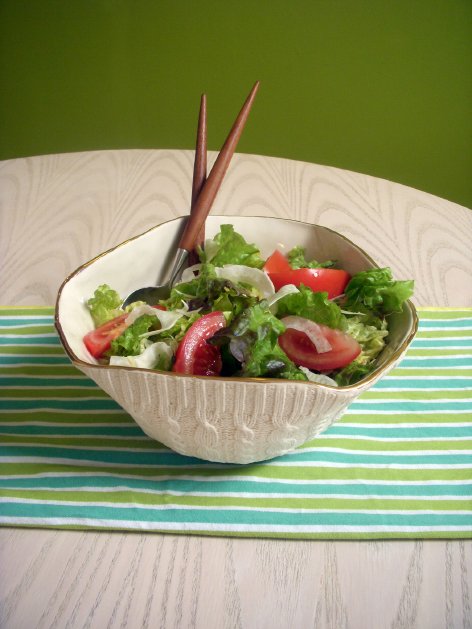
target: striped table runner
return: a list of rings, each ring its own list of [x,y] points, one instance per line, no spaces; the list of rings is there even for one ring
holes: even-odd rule
[[[343,418],[328,431],[292,453],[264,463],[243,466],[209,463],[176,454],[148,438],[119,406],[69,363],[54,332],[52,308],[0,308],[0,523],[4,525],[68,528],[118,529],[202,534],[298,538],[439,538],[472,537],[472,309],[421,309],[419,332],[403,362],[397,368],[351,406]]]

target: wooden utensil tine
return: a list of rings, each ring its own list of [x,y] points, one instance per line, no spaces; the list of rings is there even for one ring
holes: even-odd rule
[[[253,87],[236,119],[224,144],[210,172],[192,209],[190,220],[188,220],[179,244],[179,248],[184,250],[191,251],[213,203],[229,165],[245,125],[259,86],[258,80]]]
[[[207,106],[206,95],[202,93],[200,104],[196,142],[194,165],[192,185],[191,210],[190,214],[193,214],[196,202],[206,180],[207,168]],[[203,245],[204,240],[205,226],[203,223],[197,238],[191,251],[190,250],[189,264],[194,264],[200,262],[195,249],[199,245]]]

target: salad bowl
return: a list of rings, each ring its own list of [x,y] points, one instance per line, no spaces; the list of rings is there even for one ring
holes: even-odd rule
[[[165,277],[186,220],[182,217],[164,223],[101,254],[72,273],[62,284],[57,298],[55,322],[62,343],[73,364],[90,378],[128,412],[147,435],[179,453],[215,462],[248,463],[270,459],[288,452],[324,431],[343,414],[351,402],[395,366],[405,353],[417,330],[417,317],[413,303],[406,301],[401,312],[390,315],[387,342],[372,372],[356,384],[335,387],[329,384],[272,378],[239,378],[185,375],[171,372],[100,364],[86,349],[82,337],[94,328],[87,302],[99,285],[108,284],[124,297],[140,286],[157,284]],[[210,216],[205,224],[208,238],[218,233],[221,225],[230,223],[249,242],[257,244],[263,256],[268,256],[277,248],[283,252],[301,244],[306,250],[307,256],[321,260],[334,259],[351,275],[378,266],[365,252],[339,233],[325,227],[280,218],[228,216]]]

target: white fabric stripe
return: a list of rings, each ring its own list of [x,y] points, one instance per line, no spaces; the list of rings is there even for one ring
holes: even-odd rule
[[[449,345],[446,347],[443,345],[434,345],[433,342],[435,340],[444,340],[442,339],[436,339],[414,338],[416,339],[412,342],[415,343],[411,346],[413,350],[449,350],[460,350],[469,349],[469,346],[461,345]],[[426,345],[423,345],[423,341],[432,341]],[[457,337],[455,340],[458,341]]]
[[[472,365],[465,365],[459,366],[461,365],[447,366],[434,366],[423,367],[425,366],[420,367],[412,365],[413,366],[405,366],[401,363],[394,369],[411,370],[422,370],[424,369],[428,371],[447,371],[452,369],[461,371],[464,370],[472,370]],[[422,375],[418,377],[423,377]],[[448,377],[447,375],[444,377]]]
[[[49,500],[8,497],[0,497],[0,504],[5,503],[60,506],[89,507],[120,509],[136,509],[152,511],[184,510],[189,511],[253,511],[275,513],[308,514],[312,513],[345,514],[357,514],[362,515],[366,514],[399,515],[405,514],[414,515],[461,515],[472,514],[472,510],[466,510],[403,509],[399,510],[377,509],[324,509],[269,507],[258,505],[256,509],[252,506],[238,505],[220,505],[216,506],[204,505],[168,504],[150,504],[134,502],[111,502],[63,500]]]
[[[101,389],[96,390],[97,395],[91,395],[74,397],[66,396],[68,397],[41,396],[41,401],[73,402],[93,401],[100,400],[107,400],[111,399],[108,396],[104,395]],[[15,397],[2,397],[2,401],[15,402],[19,400],[19,398]],[[26,397],[26,396],[20,399],[22,400],[28,400],[35,399],[37,398]],[[67,409],[66,413],[67,412],[76,412],[75,410]],[[90,412],[95,412],[93,409],[89,409]],[[15,412],[15,409],[11,409],[9,410]]]
[[[414,376],[414,379],[423,380],[439,380],[443,379],[454,380],[461,379],[459,380],[470,379],[472,383],[472,377],[460,375],[456,376],[452,375],[439,375],[423,374],[420,376]],[[382,380],[411,380],[412,376],[406,375],[388,374],[384,376],[383,375]]]
[[[422,449],[416,450],[396,450],[380,451],[367,449],[337,448],[325,446],[321,443],[314,448],[303,448],[292,453],[294,455],[302,453],[314,453],[318,452],[329,453],[347,453],[357,455],[364,455],[388,457],[409,456],[436,456],[463,455],[472,454],[472,450],[463,449],[451,450],[426,450]],[[87,445],[77,445],[57,443],[44,443],[21,441],[17,443],[5,444],[20,447],[37,447],[55,449],[119,452],[164,453],[169,452],[166,448],[135,448],[123,446],[119,447]],[[104,437],[93,435],[88,437],[84,435],[42,435],[49,438],[86,439],[100,440]],[[123,440],[146,441],[149,439],[145,437],[107,436],[107,440]],[[24,435],[1,433],[2,436],[24,437]],[[386,439],[365,438],[369,441],[386,441]],[[339,437],[337,438],[349,441],[350,437]],[[472,442],[472,437],[461,439]],[[410,440],[406,439],[402,441],[408,444]],[[416,441],[423,442],[423,438]],[[427,441],[434,441],[433,438]]]
[[[76,466],[85,465],[99,467],[135,468],[170,469],[177,471],[182,467],[185,469],[194,469],[205,468],[208,464],[204,462],[197,464],[188,464],[184,466],[173,466],[166,464],[151,464],[145,465],[137,463],[111,463],[99,461],[95,461],[92,459],[77,459],[61,457],[44,457],[24,456],[18,457],[0,456],[0,462],[9,463],[47,463],[56,465],[62,463],[67,465],[72,464]],[[301,468],[306,467],[329,468],[353,468],[380,469],[418,470],[418,465],[398,464],[343,463],[325,462],[309,462],[305,461],[297,462],[286,462],[274,461],[270,463],[270,467],[286,467]],[[444,465],[428,464],[422,464],[420,469],[436,469],[444,472],[453,469],[472,469],[472,463],[470,464],[448,464],[445,470]],[[227,464],[211,463],[211,469],[224,469]]]
[[[81,414],[90,415],[91,413],[96,414],[121,414],[126,415],[126,413],[119,408],[113,409],[66,409],[42,407],[37,407],[33,409],[0,409],[0,413],[8,414],[15,413],[20,413],[25,414],[41,412],[67,414]]]
[[[126,440],[142,442],[149,442],[149,438],[145,435],[130,436],[124,435],[76,434],[69,434],[65,433],[53,434],[45,433],[47,434],[35,434],[34,437],[68,439],[94,439],[98,441],[109,440]],[[170,451],[166,448],[150,448],[146,449],[136,448],[109,448],[105,446],[100,446],[57,444],[45,444],[34,441],[30,442],[23,441],[13,445],[21,446],[25,445],[29,446],[46,447],[61,447],[75,449],[79,448],[95,450],[126,451],[165,453]],[[33,436],[23,433],[16,433],[0,432],[0,437],[13,437],[24,438]],[[95,423],[90,425],[95,427]],[[0,423],[0,426],[4,425]]]
[[[463,317],[453,317],[447,316],[447,311],[444,312],[446,316],[442,317],[431,317],[423,316],[423,312],[419,308],[420,317],[422,321],[436,321],[434,322],[443,321],[470,321],[472,318],[472,312],[470,315]],[[452,308],[452,311],[461,310],[459,309]]]
[[[21,335],[15,334],[5,334],[2,332],[1,336],[4,338],[10,338],[15,339],[19,338],[24,339],[31,339],[52,338],[57,338],[57,334],[54,332],[50,333],[30,334]],[[30,327],[28,326],[20,326],[23,327]]]
[[[344,411],[345,415],[419,415],[423,415],[448,414],[448,411],[442,410],[413,410],[409,409],[405,410],[379,410],[359,409],[351,406]],[[472,408],[470,409],[454,409],[453,413],[458,415],[461,414],[472,414]]]
[[[456,403],[461,402],[465,403],[468,402],[472,403],[472,398],[459,398],[455,399],[447,398],[414,399],[407,399],[408,389],[405,389],[405,398],[401,399],[393,398],[388,398],[388,392],[380,398],[359,398],[352,403],[358,402],[364,404],[396,403],[405,403],[426,404],[447,403],[451,402]],[[472,412],[472,405],[471,410]]]
[[[56,390],[67,390],[69,389],[81,391],[90,391],[92,394],[95,390],[103,396],[106,400],[102,390],[97,387],[92,386],[86,387],[73,384],[67,385],[56,385],[54,384],[49,387],[42,385],[18,385],[8,386],[8,391],[17,390],[23,390],[26,388],[36,391],[43,391],[47,388],[53,388]],[[52,396],[41,396],[41,400],[42,399],[57,399]],[[69,397],[65,398],[59,397],[58,399],[77,399]],[[20,398],[1,398],[4,399],[18,399]],[[47,377],[43,377],[44,381],[49,379]],[[64,376],[62,377],[66,378],[69,376]],[[0,386],[0,390],[4,387]],[[26,399],[24,397],[20,399]],[[86,399],[85,397],[80,399]]]
[[[451,480],[447,481],[433,480],[422,480],[418,481],[404,480],[382,480],[374,479],[370,480],[360,479],[292,479],[260,477],[253,475],[233,475],[213,477],[194,474],[184,474],[178,476],[178,480],[186,480],[209,483],[216,482],[229,482],[234,480],[239,482],[270,483],[297,485],[354,485],[365,484],[385,486],[439,486],[472,486],[472,480]],[[177,478],[172,475],[155,475],[139,476],[123,473],[99,471],[89,472],[85,471],[79,472],[43,472],[36,474],[0,475],[0,479],[47,478],[80,477],[116,478],[128,480],[168,481]]]
[[[17,379],[15,378],[30,379],[40,379],[49,380],[60,379],[89,380],[88,376],[82,375],[73,374],[55,375],[47,375],[25,374],[1,374],[1,378]],[[40,357],[38,356],[45,357],[49,355],[43,355],[35,354],[34,356]],[[0,354],[0,356],[7,356],[4,354]],[[8,356],[12,356],[9,353]],[[8,366],[14,366],[13,364]]]
[[[472,331],[472,327],[468,326],[456,326],[452,325],[436,326],[422,326],[420,321],[418,332],[419,335],[430,332],[453,331],[471,333]]]
[[[451,392],[451,393],[463,391],[472,391],[472,387],[436,387],[433,389],[429,387],[403,387],[405,388],[397,387],[379,387],[377,388],[370,389],[370,391],[382,394],[384,394],[387,398],[389,393],[404,393],[406,397],[401,400],[397,400],[397,398],[391,398],[392,401],[404,401],[406,400],[409,393],[422,392]],[[410,380],[410,377],[404,376],[403,379]],[[384,398],[376,398],[381,402]],[[429,401],[434,401],[434,397]],[[457,398],[458,401],[463,398]],[[362,398],[363,402],[366,398]],[[414,399],[410,401],[416,401]]]
[[[380,429],[390,429],[417,428],[463,428],[472,427],[472,422],[437,422],[435,421],[429,422],[381,423],[349,422],[342,420],[335,425],[339,428],[349,427],[356,428],[372,428],[373,430]],[[326,432],[318,436],[318,438],[334,438],[337,436]],[[457,439],[454,437],[441,437],[440,440]],[[349,438],[355,439],[359,437],[355,435],[349,435]],[[436,439],[432,437],[428,439],[430,440]],[[395,438],[384,438],[390,440]],[[428,440],[425,436],[424,440]],[[416,440],[422,438],[414,438]]]
[[[87,518],[56,518],[18,517],[0,516],[0,523],[7,524],[12,524],[56,526],[79,525],[95,528],[140,530],[145,531],[153,530],[157,531],[164,530],[213,532],[268,533],[281,533],[289,537],[294,534],[324,534],[344,533],[348,534],[379,533],[410,533],[429,532],[434,533],[453,532],[468,533],[472,531],[472,526],[432,526],[366,525],[298,525],[228,524],[169,522],[141,522],[121,520],[107,520]]]
[[[108,428],[137,427],[134,421],[130,420],[129,422],[101,423],[91,421],[86,423],[80,423],[56,421],[37,421],[19,422],[14,420],[9,422],[0,422],[0,426],[45,426],[43,427],[53,426],[57,427],[62,426],[69,428],[70,427],[104,427]],[[144,435],[143,439],[148,439],[150,438]],[[108,435],[106,435],[107,439]]]
[[[33,491],[40,490],[54,492],[74,493],[78,492],[103,493],[115,493],[120,492],[149,494],[158,496],[169,495],[177,497],[184,497],[189,496],[211,498],[224,498],[229,497],[249,499],[269,499],[273,498],[282,499],[303,499],[324,500],[334,498],[341,500],[364,500],[368,501],[372,499],[391,501],[397,500],[430,501],[471,501],[470,496],[456,495],[420,496],[414,494],[388,495],[367,493],[363,495],[353,494],[344,494],[328,493],[330,495],[306,493],[300,493],[290,494],[278,492],[267,493],[261,492],[250,492],[224,491],[218,492],[163,490],[130,487],[125,485],[110,487],[90,486],[84,487],[60,488],[45,486],[34,486]],[[16,491],[24,491],[22,487],[2,487],[3,490]]]

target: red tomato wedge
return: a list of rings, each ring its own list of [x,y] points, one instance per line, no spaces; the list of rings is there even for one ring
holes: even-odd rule
[[[220,374],[222,367],[222,363],[220,351],[218,347],[211,345],[207,342],[218,330],[226,326],[226,320],[222,312],[218,311],[214,311],[203,316],[192,324],[186,333],[179,345],[176,352],[176,359],[173,367],[173,371],[178,373],[209,376],[216,376]]]
[[[107,322],[101,326],[85,335],[83,339],[85,346],[93,357],[99,358],[110,348],[112,340],[120,336],[127,326],[125,321],[129,313],[125,313]]]
[[[312,269],[308,268],[303,268],[299,269],[292,269],[284,271],[268,272],[269,277],[274,285],[276,291],[286,284],[293,284],[298,287],[302,284],[310,288],[315,292],[327,292],[330,300],[342,294],[350,279],[350,275],[345,270],[317,268]]]
[[[361,347],[355,339],[342,331],[318,324],[319,331],[330,345],[332,350],[320,353],[317,351],[315,346],[304,332],[292,328],[288,328],[280,336],[278,340],[280,346],[291,360],[297,365],[318,371],[330,371],[334,369],[341,368],[351,363],[361,353]]]
[[[288,271],[292,270],[290,265],[287,259],[279,250],[275,250],[267,259],[264,265],[264,271],[268,274],[280,272]]]

